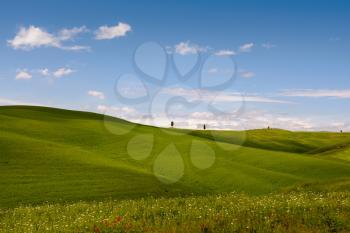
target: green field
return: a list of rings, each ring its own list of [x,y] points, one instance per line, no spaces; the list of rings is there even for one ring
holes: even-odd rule
[[[338,202],[345,201],[341,206],[343,213],[336,221],[349,220],[350,162],[350,133],[308,132],[293,132],[276,129],[267,129],[243,131],[195,131],[176,129],[164,129],[136,124],[98,114],[41,107],[19,106],[0,107],[0,206],[2,210],[0,220],[2,229],[14,229],[14,216],[22,216],[28,211],[33,214],[33,221],[41,215],[43,219],[49,218],[52,211],[72,212],[69,218],[77,218],[76,213],[85,208],[99,209],[99,200],[106,209],[105,216],[95,215],[93,222],[78,225],[82,228],[62,228],[69,232],[91,229],[100,217],[110,218],[115,215],[111,207],[116,199],[124,205],[143,205],[140,197],[155,202],[161,200],[165,204],[174,200],[186,203],[195,197],[194,205],[205,200],[200,198],[214,198],[219,195],[235,192],[233,197],[228,197],[231,201],[242,198],[250,205],[256,199],[266,200],[277,194],[281,203],[280,193],[309,192],[324,192],[329,193],[333,206],[329,206],[329,212],[336,211]],[[166,225],[160,223],[158,231],[174,232],[176,221],[190,225],[194,220],[186,215]],[[206,158],[208,151],[215,156],[215,163],[202,169],[207,163]],[[176,183],[172,178],[180,173],[179,168],[183,167],[183,174]],[[350,225],[339,224],[339,230],[346,232]],[[53,223],[43,224],[53,231]],[[214,224],[210,231],[217,231],[219,226]],[[281,209],[285,210],[285,204],[278,204]],[[239,226],[233,225],[229,230],[235,230]],[[155,174],[159,169],[161,174],[157,177]],[[44,232],[35,228],[30,231]],[[268,226],[262,226],[268,232]],[[27,232],[18,228],[18,232]],[[236,215],[240,212],[235,212],[231,217]],[[166,150],[171,145],[172,150]],[[25,207],[31,205],[40,207]],[[154,221],[160,221],[157,216]],[[221,203],[212,203],[216,206]]]

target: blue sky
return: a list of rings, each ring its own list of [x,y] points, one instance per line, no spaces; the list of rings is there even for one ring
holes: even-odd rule
[[[195,128],[197,124],[207,123],[210,128],[233,129],[260,128],[268,125],[295,130],[350,130],[350,26],[350,3],[346,1],[234,1],[213,1],[209,2],[187,1],[4,1],[0,3],[0,104],[35,104],[108,113],[134,121],[164,126],[168,125],[169,120],[175,120],[179,127]],[[175,70],[192,70],[187,76],[188,80],[184,82]],[[150,84],[146,74],[156,79],[165,77],[166,81]],[[219,88],[213,86],[232,79],[234,80]],[[148,98],[140,98],[148,91]],[[199,86],[197,80],[203,80]],[[213,107],[221,111],[212,111]],[[129,97],[122,100],[120,96]]]

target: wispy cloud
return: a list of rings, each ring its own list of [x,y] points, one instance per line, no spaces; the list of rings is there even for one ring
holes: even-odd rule
[[[216,56],[232,56],[236,55],[236,52],[232,50],[220,50],[214,53]]]
[[[0,105],[25,105],[40,106],[44,106],[44,105],[37,103],[26,101],[22,101],[14,99],[4,98],[0,97]]]
[[[303,97],[320,98],[324,97],[343,98],[350,98],[350,89],[342,89],[338,90],[330,89],[303,89],[301,90],[289,90],[281,92],[280,95],[284,96],[297,97]]]
[[[79,27],[75,27],[68,29],[65,28],[60,30],[58,34],[57,38],[62,41],[68,40],[72,40],[74,38],[78,35],[82,33],[88,32],[89,31],[86,26],[83,26]]]
[[[293,102],[260,96],[258,95],[244,94],[237,92],[223,92],[211,91],[200,89],[196,89],[174,88],[164,88],[163,93],[170,95],[181,96],[191,101],[215,102],[248,102],[271,103],[280,103],[289,104]]]
[[[168,127],[171,120],[174,121],[176,127],[194,129],[203,127],[205,123],[208,129],[227,130],[242,130],[264,128],[269,126],[273,128],[279,128],[288,130],[307,131],[319,131],[323,130],[328,131],[338,131],[341,129],[346,131],[350,130],[350,126],[349,122],[332,121],[331,119],[319,119],[310,117],[290,115],[287,115],[283,113],[276,113],[258,109],[252,110],[245,110],[238,113],[234,111],[213,112],[208,109],[204,109],[200,111],[185,112],[180,108],[173,108],[173,110],[169,112],[154,113],[150,115],[145,115],[140,118],[141,113],[134,109],[125,108],[125,109],[115,107],[110,109],[111,115],[117,116],[137,123],[156,125],[154,126]],[[106,106],[101,109],[105,110]],[[101,111],[108,113],[108,111]]]
[[[211,74],[215,74],[219,72],[218,68],[210,68],[210,70],[209,68],[207,72]]]
[[[207,71],[208,74],[215,75],[213,74],[220,75],[233,75],[234,71],[233,69],[221,69],[214,67],[213,68],[209,68]]]
[[[18,69],[15,78],[17,80],[28,80],[32,79],[33,75],[33,73],[36,74],[49,78],[51,78],[51,81],[53,81],[53,78],[61,78],[61,77],[69,75],[75,72],[77,72],[76,71],[70,68],[62,67],[63,68],[58,68],[58,69],[52,72],[47,68],[43,68],[29,71],[25,69]]]
[[[125,106],[120,106],[102,105],[98,105],[96,109],[98,111],[97,112],[111,116],[113,116],[128,120],[134,120],[135,122],[139,119],[140,119],[142,114],[135,109],[136,108]]]
[[[49,69],[47,68],[41,68],[43,69],[39,69],[38,72],[40,75],[45,76],[49,76],[50,74]]]
[[[117,25],[113,26],[109,26],[105,25],[98,28],[98,29],[95,33],[95,39],[100,40],[112,39],[120,37],[126,36],[126,34],[132,30],[131,26],[129,24],[121,22],[120,21]]]
[[[61,47],[61,49],[69,51],[85,51],[89,52],[91,51],[91,47],[90,46],[74,45],[72,46],[65,46]]]
[[[239,51],[242,52],[246,52],[244,53],[249,52],[250,52],[254,46],[254,43],[246,43],[239,47]]]
[[[26,27],[21,27],[16,35],[13,39],[7,41],[8,45],[15,49],[30,50],[41,47],[51,47],[58,48],[66,50],[86,50],[88,46],[73,45],[75,46],[68,46],[63,44],[64,41],[70,40],[77,36],[78,34],[86,31],[87,30],[85,26],[78,28],[67,29],[63,29],[59,31],[57,35],[47,32],[45,29],[31,25],[32,26]]]
[[[255,73],[250,71],[246,71],[242,70],[243,71],[239,71],[240,76],[244,78],[248,78],[247,79],[254,77],[256,74]]]
[[[263,43],[261,46],[266,49],[271,49],[276,47],[276,45],[275,44],[267,43]]]

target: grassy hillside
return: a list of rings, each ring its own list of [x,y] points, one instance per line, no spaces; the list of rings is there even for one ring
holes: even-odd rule
[[[170,233],[177,232],[196,232],[200,233],[207,232],[225,232],[290,233],[296,232],[301,233],[310,232],[314,233],[339,232],[346,233],[350,231],[350,192],[315,193],[311,192],[295,192],[291,193],[275,194],[264,196],[250,196],[234,193],[212,195],[197,197],[158,198],[146,198],[135,200],[92,202],[80,202],[72,204],[46,204],[34,207],[19,207],[8,210],[0,211],[0,232],[46,232],[50,233],[57,232],[131,232],[135,233],[152,232],[166,232]]]
[[[349,133],[315,132],[293,132],[285,130],[275,129],[258,129],[260,130],[237,131],[195,131],[190,134],[201,137],[209,138],[224,142],[238,145],[242,145],[246,147],[258,148],[277,151],[281,151],[297,153],[304,153],[315,154],[331,150],[340,146],[349,145]]]
[[[221,131],[195,131],[168,129],[137,125],[116,118],[106,118],[98,114],[40,107],[18,106],[0,107],[0,193],[0,207],[16,206],[20,204],[36,204],[44,202],[74,202],[80,200],[102,200],[108,198],[124,198],[143,197],[148,195],[157,196],[174,196],[192,194],[218,193],[235,191],[249,194],[260,195],[308,183],[325,182],[350,177],[349,150],[343,150],[341,156],[332,157],[334,148],[350,142],[350,134],[324,133],[297,133],[279,130],[256,130],[243,132]],[[184,173],[179,182],[168,184],[159,181],[154,175],[154,163],[176,174],[178,167],[184,167]],[[202,156],[209,150],[215,154],[215,163],[205,169],[198,169],[194,161],[205,164]],[[168,150],[162,160],[157,159],[171,144],[175,145],[176,150]],[[205,145],[196,150],[191,149],[196,144]],[[328,151],[329,156],[320,155]],[[178,152],[182,155],[179,159],[176,157]],[[141,160],[133,159],[146,157]],[[130,152],[130,141],[132,146]],[[164,177],[163,181],[169,178]]]

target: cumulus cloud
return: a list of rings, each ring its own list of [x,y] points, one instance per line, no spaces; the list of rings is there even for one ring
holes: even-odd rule
[[[299,97],[304,97],[319,98],[324,97],[343,98],[350,98],[350,89],[331,90],[329,89],[315,89],[317,90],[311,89],[305,89],[301,90],[288,90],[281,93],[282,96]]]
[[[181,42],[177,44],[174,46],[175,50],[176,53],[182,55],[195,54],[199,52],[203,52],[206,51],[206,48],[201,47],[195,44],[192,44],[188,41],[184,42]]]
[[[60,42],[56,37],[42,29],[38,27],[32,26],[27,27],[29,28],[21,27],[20,29],[16,36],[11,40],[8,40],[8,44],[15,49],[24,49],[26,50],[34,48],[43,46],[50,47],[60,47]]]
[[[97,31],[95,33],[95,39],[99,40],[112,39],[120,37],[126,36],[126,34],[132,30],[131,26],[129,24],[120,22],[117,25],[113,26],[106,26],[106,25],[99,27]]]
[[[215,55],[218,56],[232,56],[237,54],[232,50],[220,50],[216,52]]]
[[[8,45],[15,49],[30,50],[35,48],[44,47],[51,47],[58,48],[66,50],[86,50],[87,46],[76,46],[78,45],[70,46],[66,46],[62,44],[63,41],[70,40],[80,33],[85,32],[83,31],[88,30],[84,27],[68,29],[62,29],[57,35],[47,32],[45,29],[31,25],[27,28],[25,27],[21,27],[15,37],[11,40],[7,41]]]
[[[17,80],[28,80],[32,78],[32,74],[29,72],[25,70],[20,70],[18,71],[17,72],[15,78]]]
[[[254,43],[247,43],[239,47],[239,51],[242,52],[250,52],[252,49],[254,45]]]
[[[60,68],[53,72],[53,76],[57,78],[58,78],[72,74],[74,71],[75,73],[75,71],[69,68],[65,68],[64,67]]]
[[[88,91],[88,95],[102,100],[105,99],[105,94],[102,92],[93,90],[89,90],[91,91]]]

